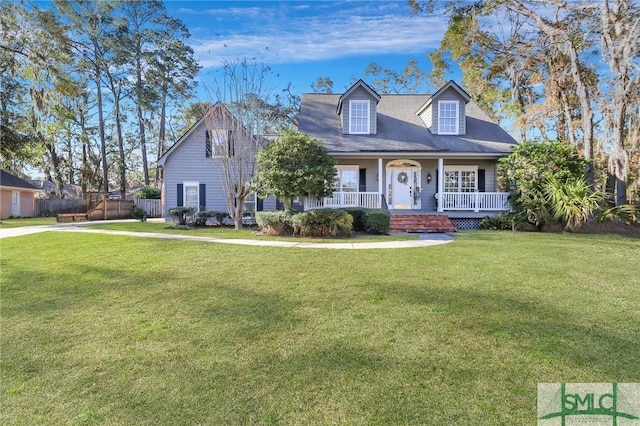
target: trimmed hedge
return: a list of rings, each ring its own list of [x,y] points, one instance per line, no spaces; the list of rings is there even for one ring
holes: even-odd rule
[[[368,210],[361,208],[345,208],[347,209],[342,209],[351,215],[353,219],[353,232],[366,232],[366,218]]]
[[[257,223],[266,235],[275,236],[299,235],[307,237],[317,237],[321,238],[343,236],[349,236],[354,231],[375,234],[387,234],[390,227],[390,212],[381,210],[361,209],[318,209],[297,213],[279,211],[271,212],[257,212],[255,218]]]
[[[390,213],[384,210],[370,209],[355,208],[353,209],[343,209],[353,217],[353,230],[357,232],[364,232],[372,234],[387,234],[390,228]]]
[[[320,209],[316,210],[312,210],[297,214],[292,217],[292,222],[296,233],[305,237],[318,237],[322,238],[331,237],[342,237],[351,235],[353,222],[353,217],[347,211],[331,209]]]
[[[290,212],[278,211],[274,211],[272,212],[257,212],[255,216],[256,223],[266,235],[273,236],[282,236],[293,235],[292,215]]]
[[[372,234],[388,234],[390,227],[390,220],[391,216],[388,211],[378,210],[367,210],[365,218],[365,232]]]
[[[182,207],[176,207],[169,210],[169,214],[177,224],[182,226],[187,225],[187,221],[195,212],[194,208],[181,206]]]

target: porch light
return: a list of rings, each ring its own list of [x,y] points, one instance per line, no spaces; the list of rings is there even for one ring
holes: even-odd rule
[[[431,183],[432,179],[431,173],[429,172],[426,177],[426,180],[428,184]]]

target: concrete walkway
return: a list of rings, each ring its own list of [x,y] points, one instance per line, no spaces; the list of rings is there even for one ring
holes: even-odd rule
[[[230,244],[253,246],[286,247],[295,248],[353,249],[386,249],[423,247],[444,244],[453,241],[453,237],[445,234],[420,234],[418,240],[407,240],[380,242],[328,243],[319,243],[257,240],[217,238],[172,234],[122,231],[91,228],[85,228],[89,225],[104,224],[104,220],[96,222],[68,223],[63,224],[0,229],[0,239],[50,231],[121,235],[144,238],[196,241],[211,243]],[[127,222],[127,220],[121,220],[120,222]]]

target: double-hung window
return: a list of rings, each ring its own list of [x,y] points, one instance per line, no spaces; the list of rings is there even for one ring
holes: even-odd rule
[[[475,192],[478,187],[478,179],[477,166],[445,166],[444,175],[444,192]]]
[[[457,135],[459,132],[459,124],[458,101],[438,101],[438,134],[453,135]]]
[[[349,134],[370,134],[370,100],[349,100]]]
[[[232,130],[218,129],[216,130],[207,130],[205,143],[206,145],[205,154],[206,152],[206,158],[227,156],[231,157],[235,155],[235,144],[233,132]]]
[[[183,205],[186,207],[192,207],[195,211],[199,211],[199,182],[184,182],[184,200]]]
[[[359,184],[359,169],[357,165],[352,166],[337,166],[335,178],[334,191],[339,192],[358,192]]]

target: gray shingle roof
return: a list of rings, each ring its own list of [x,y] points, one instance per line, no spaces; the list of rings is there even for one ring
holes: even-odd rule
[[[508,153],[517,142],[503,129],[493,121],[471,101],[466,106],[467,121],[466,125],[467,135],[432,135],[416,112],[429,99],[430,95],[382,95],[377,107],[377,135],[356,135],[342,134],[340,118],[336,111],[336,106],[340,98],[340,94],[303,94],[299,117],[299,130],[324,142],[330,153],[367,152],[460,152],[493,154]]]
[[[1,186],[18,188],[22,188],[32,190],[40,190],[32,184],[26,181],[3,170],[0,170],[0,184]]]

